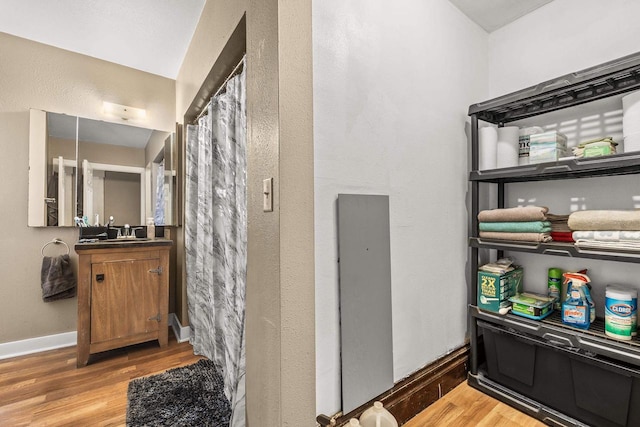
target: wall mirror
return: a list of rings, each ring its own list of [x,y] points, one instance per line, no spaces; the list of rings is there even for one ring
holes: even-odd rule
[[[77,218],[84,219],[91,225],[107,223],[112,216],[116,225],[144,225],[147,218],[153,217],[156,225],[178,225],[176,196],[177,184],[177,150],[175,133],[36,110],[30,110],[29,226],[74,226]]]

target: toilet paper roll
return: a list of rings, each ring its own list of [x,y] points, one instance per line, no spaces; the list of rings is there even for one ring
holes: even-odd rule
[[[495,127],[483,127],[479,129],[479,170],[496,169],[497,159],[497,143],[498,139],[497,130]]]
[[[640,132],[640,114],[623,114],[623,136],[631,135]]]
[[[501,127],[497,129],[498,142],[497,143],[497,168],[502,168],[518,166],[519,160],[519,128],[516,126],[509,126],[507,127]]]
[[[640,91],[636,91],[622,98],[623,110],[623,136],[628,136],[640,132]]]
[[[640,151],[640,132],[630,135],[624,137],[623,147],[625,153],[630,152],[636,151]]]

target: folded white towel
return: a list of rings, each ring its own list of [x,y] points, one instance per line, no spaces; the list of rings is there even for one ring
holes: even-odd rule
[[[640,242],[640,231],[629,231],[610,230],[606,231],[573,231],[572,236],[576,242],[580,240],[589,240],[610,242],[629,241],[636,241]]]

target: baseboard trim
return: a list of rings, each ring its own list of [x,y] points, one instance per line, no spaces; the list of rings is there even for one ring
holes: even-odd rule
[[[178,318],[174,313],[169,313],[169,323],[172,328],[177,341],[181,343],[190,340],[190,329],[188,326],[184,327],[181,324]]]
[[[340,426],[346,425],[351,418],[357,418],[376,401],[381,401],[386,409],[393,414],[400,426],[402,425],[467,379],[469,354],[470,350],[468,343],[464,345],[398,382],[393,388],[364,404],[347,414],[330,418],[324,415],[318,416],[317,421],[322,427],[331,425]]]
[[[56,349],[73,346],[77,344],[77,331],[63,333],[4,343],[0,344],[0,360],[30,354]]]
[[[0,343],[0,360],[61,348],[73,346],[77,345],[77,331],[62,333],[16,341],[4,343]],[[178,342],[184,342],[189,340],[190,336],[190,328],[181,325],[175,313],[169,313],[169,323],[172,328]]]

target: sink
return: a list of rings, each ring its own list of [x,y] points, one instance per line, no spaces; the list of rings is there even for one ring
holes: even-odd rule
[[[118,242],[122,243],[129,242],[134,242],[139,241],[137,242],[147,241],[151,240],[151,239],[144,237],[145,238],[140,237],[138,238],[115,238],[103,240],[101,241],[108,242]]]

